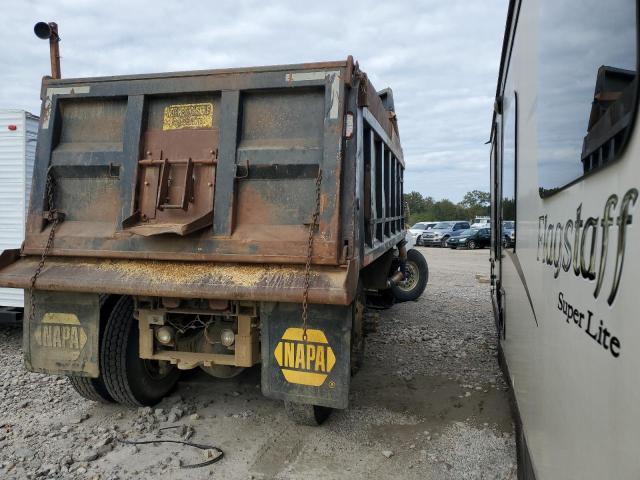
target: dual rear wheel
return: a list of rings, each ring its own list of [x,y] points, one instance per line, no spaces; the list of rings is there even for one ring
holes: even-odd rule
[[[180,373],[175,366],[162,362],[144,360],[139,357],[139,340],[138,323],[133,316],[134,304],[132,297],[123,296],[118,299],[113,307],[105,312],[105,322],[100,341],[100,374],[99,378],[69,377],[70,383],[81,396],[90,400],[106,403],[115,402],[130,406],[143,406],[155,404],[174,388]]]

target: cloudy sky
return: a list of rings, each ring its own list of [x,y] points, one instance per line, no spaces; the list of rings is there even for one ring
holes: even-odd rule
[[[3,8],[3,27],[0,31],[0,108],[22,108],[39,114],[39,88],[41,77],[49,72],[48,45],[33,35],[33,24],[38,21],[57,21],[60,27],[63,77],[74,77],[277,64],[344,59],[351,53],[379,90],[388,86],[393,89],[406,163],[406,191],[415,190],[438,199],[445,197],[458,202],[468,190],[489,188],[488,137],[507,4],[507,0],[435,0],[386,2],[342,1],[305,2],[295,1],[173,1],[169,2],[64,0],[32,1],[14,0]]]

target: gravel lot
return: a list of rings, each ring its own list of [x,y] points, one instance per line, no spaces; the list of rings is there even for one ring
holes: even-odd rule
[[[258,367],[229,380],[216,380],[199,373],[184,379],[172,396],[153,408],[134,410],[115,405],[104,406],[79,398],[64,378],[27,373],[22,366],[20,329],[0,327],[0,478],[75,478],[120,479],[182,478],[269,479],[317,478],[516,479],[514,432],[508,405],[508,393],[496,360],[495,336],[488,284],[477,281],[476,274],[488,275],[488,250],[474,251],[420,248],[429,261],[430,277],[428,289],[419,301],[397,305],[388,310],[368,313],[378,328],[368,336],[365,366],[353,380],[350,410],[335,412],[322,428],[292,426],[279,403],[260,396]],[[194,470],[182,469],[180,465],[204,461],[203,452],[174,444],[131,446],[119,440],[190,438],[193,442],[218,445],[226,456],[214,465]]]

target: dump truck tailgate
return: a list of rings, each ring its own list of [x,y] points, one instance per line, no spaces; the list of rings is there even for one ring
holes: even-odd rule
[[[306,263],[309,222],[316,207],[316,179],[321,171],[319,228],[313,251],[313,264],[336,265],[343,262],[344,233],[340,227],[343,124],[349,98],[346,86],[351,79],[352,65],[346,62],[150,75],[44,81],[43,88],[43,112],[24,250],[27,255],[39,255],[47,240],[51,226],[46,220],[47,210],[58,210],[65,216],[57,231],[51,255],[85,257],[264,263]],[[47,184],[53,185],[53,205],[48,205]]]

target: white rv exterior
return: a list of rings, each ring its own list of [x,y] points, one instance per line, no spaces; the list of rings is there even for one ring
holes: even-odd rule
[[[38,128],[38,117],[24,110],[10,109],[0,109],[0,250],[20,248],[24,238],[25,220],[28,207]],[[0,288],[0,307],[23,307],[23,291],[19,289]]]
[[[626,0],[595,1],[573,0],[512,0],[509,7],[492,129],[492,219],[494,236],[499,234],[502,221],[515,221],[516,231],[514,247],[505,248],[496,236],[492,246],[492,296],[500,340],[501,357],[512,387],[518,420],[519,479],[640,479],[640,225],[640,127],[637,120],[637,2]]]

